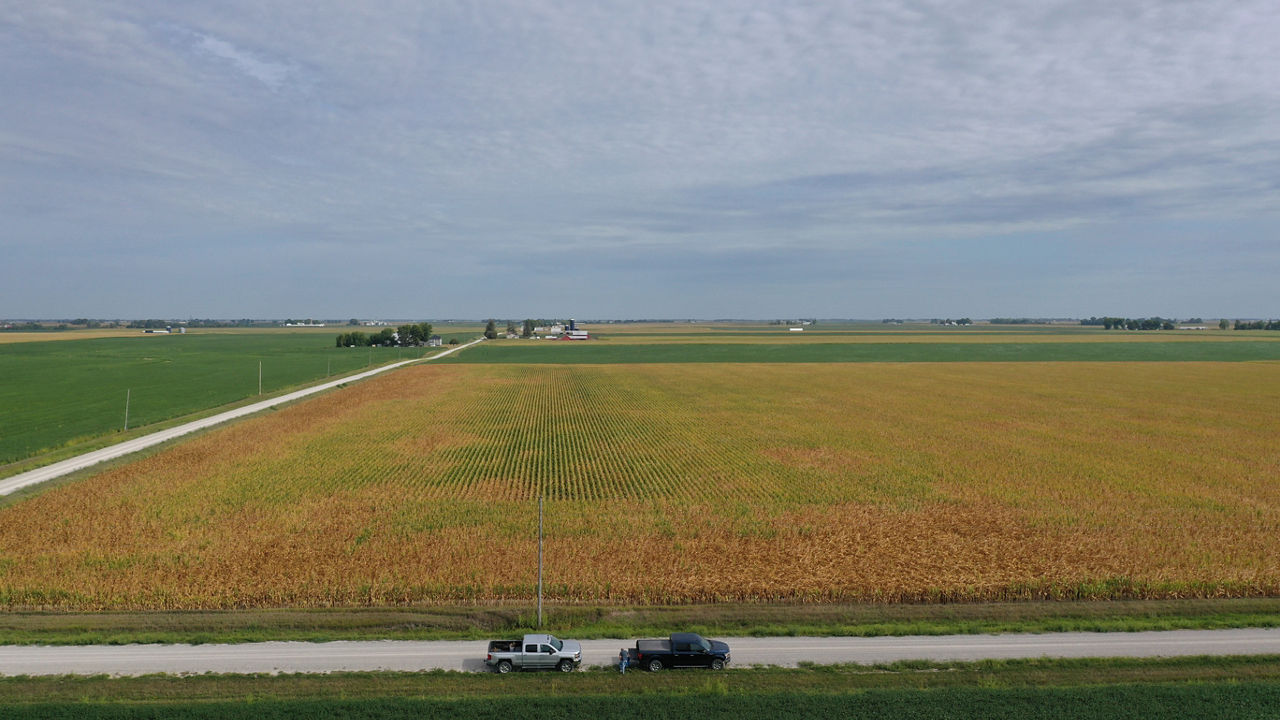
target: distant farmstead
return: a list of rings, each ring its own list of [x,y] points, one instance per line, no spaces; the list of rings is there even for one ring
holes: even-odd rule
[[[428,338],[427,346],[432,347],[438,347],[442,346],[443,342],[441,336],[437,335],[433,335]]]

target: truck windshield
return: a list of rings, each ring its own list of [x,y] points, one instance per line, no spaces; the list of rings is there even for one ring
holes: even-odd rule
[[[549,643],[554,647],[557,652],[561,651],[563,647],[563,641],[558,639],[553,636],[548,636]]]

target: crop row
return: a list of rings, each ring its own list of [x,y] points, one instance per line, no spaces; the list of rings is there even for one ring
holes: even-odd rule
[[[1037,365],[426,366],[401,371],[186,441],[154,455],[0,509],[0,605],[76,607],[215,607],[528,600],[534,591],[536,497],[546,497],[546,557],[551,596],[563,601],[643,602],[889,600],[898,601],[1265,594],[1280,593],[1279,389],[1276,364],[1060,364]]]

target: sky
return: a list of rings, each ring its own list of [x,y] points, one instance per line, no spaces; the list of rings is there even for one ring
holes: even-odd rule
[[[754,2],[345,1],[0,0],[0,318],[624,318],[1280,316],[1280,4],[1273,0],[1002,2],[997,0]]]

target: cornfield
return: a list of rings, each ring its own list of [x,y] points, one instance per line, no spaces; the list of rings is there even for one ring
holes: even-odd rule
[[[410,368],[230,427],[0,509],[0,606],[93,609],[360,605],[524,601],[535,595],[536,497],[547,500],[546,564],[549,596],[563,602],[644,603],[879,600],[904,602],[1061,597],[1130,597],[1280,594],[1280,388],[1274,363],[955,363],[943,364],[452,365]]]

